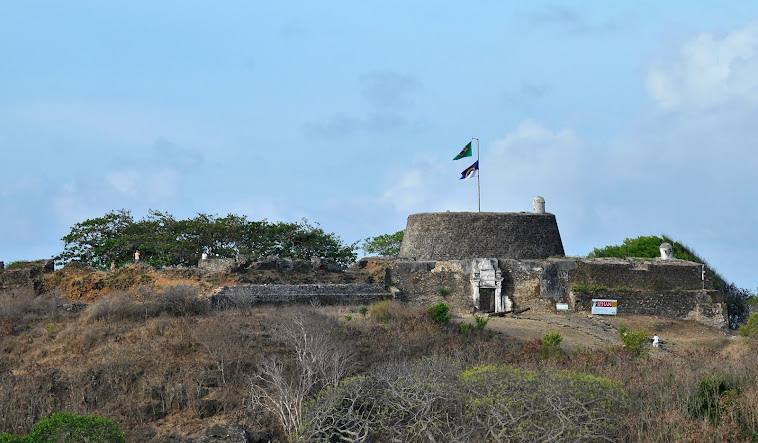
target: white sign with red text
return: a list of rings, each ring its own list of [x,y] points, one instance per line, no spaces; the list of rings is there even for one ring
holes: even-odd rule
[[[617,300],[601,299],[592,299],[592,307],[591,312],[592,314],[607,315],[617,315]]]

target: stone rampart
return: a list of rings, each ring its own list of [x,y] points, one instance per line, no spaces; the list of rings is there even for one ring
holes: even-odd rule
[[[399,257],[420,260],[461,260],[473,258],[489,258],[542,259],[554,256],[564,256],[564,250],[554,214],[471,212],[443,212],[439,213],[420,213],[409,215]]]
[[[696,320],[701,323],[720,328],[726,325],[725,308],[718,292],[702,289],[702,264],[680,260],[640,260],[568,258],[553,258],[544,260],[525,260],[503,259],[497,261],[502,277],[501,295],[508,298],[514,310],[529,308],[535,311],[554,312],[556,303],[567,303],[572,311],[590,312],[592,298],[618,299],[618,314],[640,314]],[[482,285],[477,292],[473,265],[477,260],[447,260],[443,261],[397,261],[390,270],[390,277],[406,300],[428,306],[443,301],[461,311],[483,308],[475,304]]]
[[[330,304],[347,302],[364,303],[389,297],[390,293],[384,284],[306,284],[304,285],[246,285],[224,286],[217,289],[211,296],[211,301],[214,307],[223,308],[231,306],[248,306],[260,304],[295,302],[307,302],[315,300],[321,303]]]

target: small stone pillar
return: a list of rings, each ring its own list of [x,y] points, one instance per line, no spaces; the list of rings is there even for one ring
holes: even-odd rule
[[[664,260],[672,259],[674,258],[673,249],[672,245],[666,242],[661,244],[660,247],[661,259]]]
[[[545,201],[543,197],[539,196],[538,196],[533,199],[533,208],[535,213],[540,214],[544,214],[545,212]]]

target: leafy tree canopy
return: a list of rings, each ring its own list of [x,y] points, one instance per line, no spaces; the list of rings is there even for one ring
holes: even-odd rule
[[[404,230],[400,230],[393,234],[385,234],[374,237],[367,238],[362,242],[361,247],[367,254],[376,254],[382,256],[392,257],[398,255],[404,235]]]
[[[355,261],[357,244],[345,245],[336,234],[326,232],[317,225],[312,225],[305,219],[297,223],[250,221],[244,216],[230,214],[224,217],[202,214],[183,220],[178,220],[168,213],[152,210],[142,220],[134,220],[130,212],[123,209],[75,224],[68,235],[63,237],[64,251],[54,259],[60,263],[76,260],[96,268],[107,269],[114,260],[118,266],[130,263],[136,250],[140,251],[142,261],[157,267],[176,265],[192,265],[197,263],[203,251],[207,252],[210,256],[231,258],[239,254],[253,258],[263,256],[277,256],[307,259],[312,257],[329,258],[345,266]]]

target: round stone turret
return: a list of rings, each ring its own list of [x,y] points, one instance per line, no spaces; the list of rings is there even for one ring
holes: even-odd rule
[[[564,256],[564,251],[555,216],[548,213],[539,214],[522,212],[517,213],[467,212],[413,213],[408,219],[403,241],[400,250],[399,257],[420,260],[455,260],[477,258],[520,259],[543,259],[553,256]]]

